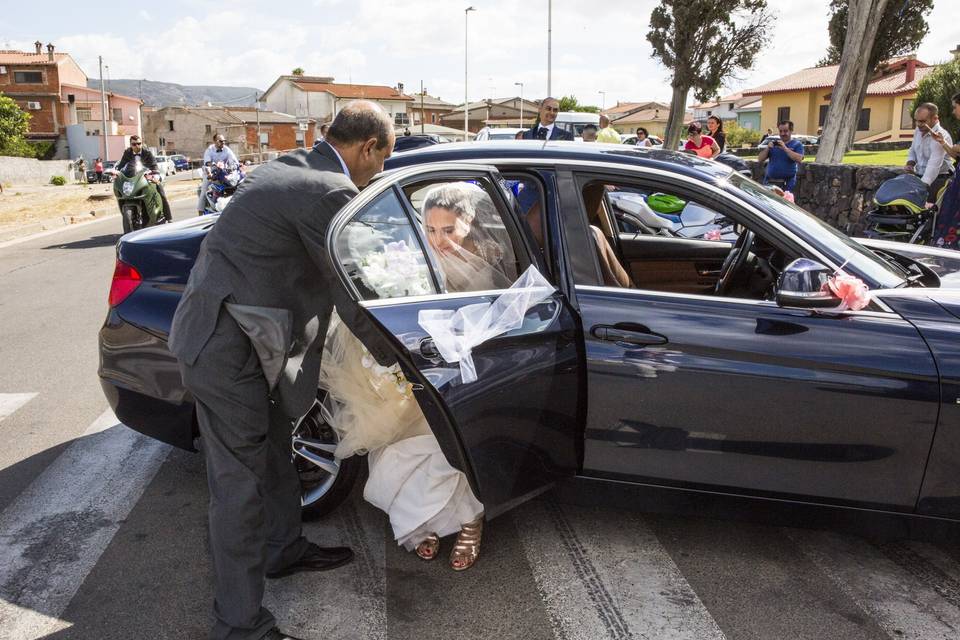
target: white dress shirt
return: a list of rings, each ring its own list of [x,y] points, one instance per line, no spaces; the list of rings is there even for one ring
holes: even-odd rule
[[[349,178],[351,177],[350,172],[347,166],[342,157],[334,146],[330,145],[329,143],[324,142],[321,143],[326,145],[333,151],[340,163],[343,169],[345,175]]]
[[[913,140],[908,155],[908,161],[915,162],[915,173],[920,176],[923,182],[929,185],[933,183],[940,174],[951,173],[952,167],[949,159],[940,143],[933,139],[929,132],[923,132],[917,128],[914,134]],[[952,145],[952,139],[950,135],[938,122],[930,129],[941,134],[948,145]]]
[[[215,144],[211,144],[206,150],[203,157],[203,163],[205,164],[209,162],[215,163],[220,162],[230,165],[235,165],[239,163],[235,154],[228,146],[224,145],[223,149],[218,151]]]
[[[555,124],[547,125],[540,124],[536,132],[536,137],[539,138],[540,134],[540,129],[547,129],[546,138],[548,141],[551,137]]]

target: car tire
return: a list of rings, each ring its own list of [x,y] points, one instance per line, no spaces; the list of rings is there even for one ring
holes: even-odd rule
[[[302,516],[304,520],[318,519],[332,512],[348,497],[363,474],[366,466],[360,456],[356,455],[337,461],[332,457],[332,451],[339,439],[336,433],[322,418],[319,398],[305,416],[298,420],[294,428],[291,446],[302,489]],[[327,447],[326,452],[313,447],[317,445]],[[330,473],[331,464],[338,468],[335,473]],[[320,466],[313,462],[321,457]]]

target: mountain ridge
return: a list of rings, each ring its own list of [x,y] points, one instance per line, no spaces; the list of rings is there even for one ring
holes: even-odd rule
[[[104,80],[107,91],[133,97],[141,97],[145,105],[159,108],[167,106],[195,106],[208,104],[230,106],[253,106],[255,102],[255,95],[263,91],[252,87],[240,87],[197,85],[183,85],[175,83],[133,79],[112,79],[108,82]],[[88,79],[88,87],[97,89],[101,86],[99,79]]]

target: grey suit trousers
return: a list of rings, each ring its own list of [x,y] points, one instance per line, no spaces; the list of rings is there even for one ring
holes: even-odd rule
[[[276,623],[273,615],[262,606],[266,572],[277,570],[300,559],[309,544],[302,535],[299,479],[290,455],[292,420],[282,414],[268,398],[268,386],[252,343],[225,309],[221,309],[214,332],[193,365],[180,364],[183,381],[195,398],[210,491],[209,520],[210,547],[215,575],[215,624],[210,637],[215,640],[260,640]]]

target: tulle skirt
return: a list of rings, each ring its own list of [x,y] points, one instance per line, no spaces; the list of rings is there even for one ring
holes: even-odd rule
[[[388,514],[397,542],[411,550],[432,532],[442,536],[458,532],[462,525],[473,521],[483,513],[483,505],[475,498],[464,474],[450,466],[407,384],[396,367],[384,368],[377,364],[360,342],[334,313],[325,343],[320,387],[328,392],[323,412],[328,423],[338,434],[340,439],[335,455],[340,458],[367,453],[370,471],[363,498]]]

